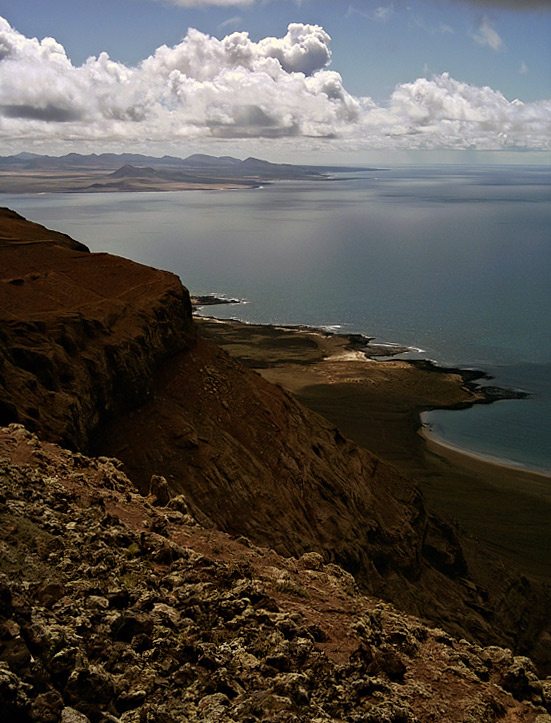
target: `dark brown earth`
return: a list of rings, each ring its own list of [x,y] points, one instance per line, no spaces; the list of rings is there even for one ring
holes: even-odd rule
[[[416,484],[391,465],[345,438],[335,426],[299,404],[291,394],[261,378],[212,343],[197,338],[187,291],[173,275],[104,254],[91,254],[67,246],[67,242],[34,225],[32,242],[6,242],[1,247],[0,392],[4,422],[21,422],[46,440],[120,458],[131,480],[146,494],[152,474],[166,477],[171,494],[184,493],[191,513],[203,526],[249,537],[256,544],[274,548],[278,554],[299,556],[312,551],[352,572],[361,588],[471,641],[505,645],[519,652],[530,652],[542,667],[549,662],[549,589],[514,572],[459,535],[455,524],[444,520],[428,509]],[[21,221],[6,211],[1,220],[5,238],[13,238]],[[460,398],[467,393],[453,376],[445,382]]]

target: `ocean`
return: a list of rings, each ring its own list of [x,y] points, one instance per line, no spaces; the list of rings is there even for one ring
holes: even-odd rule
[[[528,392],[531,398],[476,406],[468,410],[429,412],[422,417],[440,439],[474,452],[550,473],[551,467],[551,168],[543,166],[450,166],[406,167],[339,174],[331,181],[280,182],[254,190],[151,193],[0,195],[0,204],[86,243],[94,251],[107,251],[177,273],[192,292],[224,294],[247,303],[212,308],[214,315],[254,322],[323,326],[345,333],[363,333],[381,342],[411,346],[411,356],[431,358],[440,364],[481,369],[492,376],[492,385],[509,386]]]

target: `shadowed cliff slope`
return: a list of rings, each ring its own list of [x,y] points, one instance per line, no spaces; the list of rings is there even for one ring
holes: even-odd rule
[[[31,244],[13,242],[0,245],[1,290],[0,389],[4,422],[20,421],[44,438],[82,450],[91,448],[120,458],[133,481],[146,493],[152,473],[165,476],[173,493],[183,493],[191,510],[202,524],[249,537],[288,556],[315,550],[354,573],[362,587],[442,626],[456,635],[535,652],[540,663],[548,659],[548,592],[488,562],[469,544],[461,544],[454,526],[429,514],[415,485],[389,465],[342,437],[330,423],[299,405],[289,394],[249,371],[212,344],[196,339],[187,292],[175,276],[105,254],[91,254],[62,245],[43,230],[44,242],[37,237]],[[9,228],[13,216],[4,214],[0,221]]]
[[[150,391],[153,369],[160,360],[186,348],[195,340],[195,330],[192,324],[189,297],[176,276],[106,254],[90,254],[87,248],[64,235],[27,222],[16,214],[5,209],[0,212],[0,423],[19,422],[49,438],[74,448],[86,449],[90,432],[107,417],[143,401]]]

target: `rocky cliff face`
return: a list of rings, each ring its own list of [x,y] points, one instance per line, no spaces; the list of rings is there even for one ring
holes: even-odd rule
[[[75,449],[86,449],[91,431],[112,415],[143,402],[150,392],[154,367],[162,360],[190,346],[195,337],[188,294],[175,276],[106,254],[90,254],[85,247],[66,236],[28,222],[5,208],[0,215],[0,423],[19,421],[49,439],[54,439]]]
[[[545,723],[551,710],[551,682],[539,679],[531,661],[498,647],[485,648],[456,639],[359,592],[352,575],[313,552],[294,559],[197,524],[181,495],[171,499],[161,483],[156,485],[157,497],[143,497],[120,470],[120,462],[103,457],[92,459],[41,442],[18,424],[0,431],[0,708],[5,719],[15,723],[231,723],[279,722],[446,723]]]
[[[256,544],[272,546],[279,554],[299,556],[312,550],[353,573],[362,587],[446,628],[461,637],[535,652],[539,663],[549,659],[549,597],[547,592],[488,562],[485,553],[461,542],[454,527],[429,514],[415,485],[390,466],[348,441],[325,420],[300,406],[290,395],[241,366],[216,347],[196,337],[187,292],[173,275],[103,254],[89,254],[33,228],[34,239],[1,243],[0,399],[4,423],[19,421],[45,438],[79,450],[93,449],[122,459],[129,477],[146,493],[152,475],[164,475],[173,494],[183,493],[193,514],[204,526],[250,537]],[[2,221],[8,238],[12,217],[5,214]]]

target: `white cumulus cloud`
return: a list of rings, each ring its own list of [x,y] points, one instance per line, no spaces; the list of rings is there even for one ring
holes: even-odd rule
[[[454,80],[446,72],[430,79],[420,78],[413,82],[397,86],[386,109],[374,108],[366,112],[362,120],[364,132],[382,147],[381,138],[388,137],[394,139],[395,147],[420,149],[433,148],[483,148],[489,150],[524,147],[543,149],[551,147],[548,135],[551,128],[551,101],[525,104],[518,100],[508,101],[500,92],[487,87],[478,87]]]
[[[301,139],[302,144],[340,143],[352,148],[549,148],[551,144],[551,102],[508,101],[499,91],[458,82],[446,74],[399,85],[384,105],[375,104],[370,98],[353,97],[346,89],[341,76],[328,68],[331,58],[330,37],[321,26],[293,23],[283,37],[266,37],[255,43],[246,32],[233,32],[220,40],[193,29],[175,47],[162,46],[139,64],[131,67],[112,60],[105,52],[78,66],[73,65],[62,46],[52,38],[26,38],[0,17],[0,142],[5,148],[37,142],[43,148],[85,147],[99,151],[116,148],[173,146],[193,139]]]

